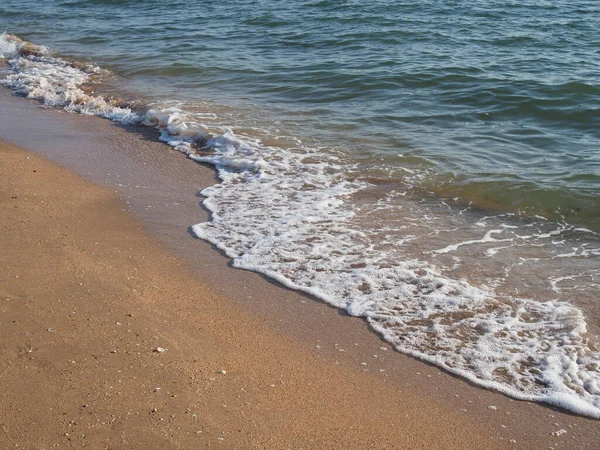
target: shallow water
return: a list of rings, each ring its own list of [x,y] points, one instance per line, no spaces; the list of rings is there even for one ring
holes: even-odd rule
[[[6,0],[0,7],[0,27],[78,58],[89,58],[123,77],[116,81],[125,91],[193,104],[200,98],[236,108],[260,109],[265,116],[260,129],[279,119],[283,133],[314,138],[321,145],[344,148],[349,159],[359,158],[364,170],[401,165],[400,153],[430,169],[420,187],[448,197],[466,197],[488,208],[557,217],[564,215],[598,229],[600,166],[598,154],[600,111],[600,9],[595,1],[553,1],[487,2],[447,1],[406,2],[308,1],[299,2],[267,1],[46,1]]]
[[[0,27],[51,49],[35,47],[4,34],[0,39],[0,54],[9,62],[3,84],[24,95],[70,111],[158,127],[163,140],[197,161],[215,165],[222,182],[203,191],[212,221],[194,226],[194,231],[232,257],[235,266],[263,273],[292,288],[308,292],[355,315],[367,317],[373,327],[401,351],[425,359],[479,383],[520,398],[542,401],[600,418],[600,353],[597,349],[600,241],[598,237],[600,170],[598,122],[599,110],[598,8],[591,2],[564,3],[422,2],[417,6],[395,2],[189,2],[119,1],[49,2],[33,7],[33,2],[8,0],[0,8]]]

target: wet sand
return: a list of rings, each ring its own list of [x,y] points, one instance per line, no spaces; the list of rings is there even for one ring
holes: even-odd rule
[[[0,323],[2,362],[0,404],[1,444],[33,448],[56,447],[125,448],[196,448],[209,445],[232,448],[594,448],[600,435],[599,423],[533,404],[513,401],[501,395],[474,387],[429,365],[397,353],[375,336],[361,320],[340,315],[335,309],[269,282],[259,275],[230,268],[226,259],[207,244],[190,236],[188,227],[208,217],[198,204],[197,190],[215,181],[213,173],[157,142],[153,130],[119,127],[101,119],[48,110],[2,91],[0,95],[0,138],[16,143],[111,189],[90,184],[69,171],[8,146],[1,147],[2,247],[2,308]],[[559,436],[551,435],[562,428],[568,432]]]
[[[209,444],[232,448],[422,448],[438,442],[453,448],[493,448],[492,440],[471,421],[413,392],[389,386],[375,374],[363,374],[316,355],[227,302],[202,283],[180,261],[161,248],[123,208],[113,194],[33,155],[3,144],[0,148],[1,171],[2,251],[2,366],[1,419],[5,442],[23,448],[74,447],[195,448]]]

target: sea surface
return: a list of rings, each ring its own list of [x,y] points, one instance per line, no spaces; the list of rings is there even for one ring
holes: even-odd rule
[[[76,113],[96,115],[123,123],[156,127],[158,137],[196,162],[215,166],[221,182],[202,191],[212,221],[194,225],[193,231],[231,257],[235,267],[256,271],[368,320],[372,328],[402,352],[430,362],[471,381],[519,399],[539,401],[600,419],[600,3],[586,0],[373,1],[191,0],[129,0],[47,1],[3,0],[0,4],[0,81],[17,94]]]

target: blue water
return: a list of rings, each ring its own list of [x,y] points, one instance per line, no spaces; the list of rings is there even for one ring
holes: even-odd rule
[[[277,118],[280,130],[330,146],[340,146],[366,170],[387,167],[394,177],[401,177],[394,166],[405,164],[427,167],[427,175],[419,183],[420,188],[450,198],[460,197],[491,210],[516,211],[579,222],[598,228],[600,221],[600,7],[596,1],[368,1],[133,1],[43,1],[4,0],[0,6],[0,28],[69,55],[92,60],[122,76],[119,86],[137,94],[181,100],[202,99],[230,106],[243,105],[260,110],[268,123]]]

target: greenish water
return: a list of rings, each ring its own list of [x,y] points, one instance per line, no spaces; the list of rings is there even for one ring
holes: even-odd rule
[[[407,156],[426,170],[416,185],[446,197],[464,197],[492,210],[517,211],[571,220],[600,228],[600,7],[596,1],[377,1],[133,1],[44,1],[4,0],[0,6],[0,28],[80,59],[88,58],[120,75],[119,88],[152,99],[161,98],[192,105],[200,99],[233,108],[241,106],[256,110],[252,127],[269,128],[276,118],[280,132],[308,139],[320,146],[344,149],[350,161],[359,161],[363,171],[385,168],[400,177],[396,169]]]

